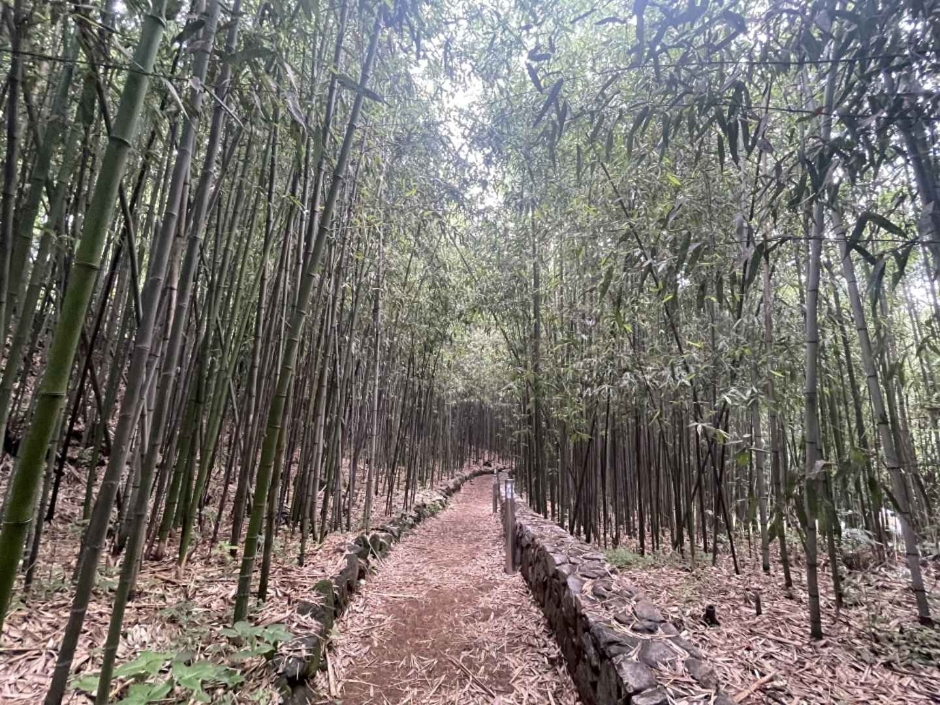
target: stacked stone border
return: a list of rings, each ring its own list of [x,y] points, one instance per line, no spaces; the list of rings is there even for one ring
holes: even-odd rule
[[[656,672],[672,680],[678,675],[687,675],[696,683],[701,693],[712,693],[705,701],[720,705],[733,705],[734,701],[720,691],[715,671],[702,652],[681,634],[681,626],[668,621],[656,606],[638,594],[637,590],[614,579],[618,569],[607,564],[603,555],[553,522],[533,512],[517,495],[515,502],[512,550],[515,563],[543,611],[555,636],[582,701],[586,705],[669,705],[669,696]],[[500,472],[499,476],[504,532],[506,527],[505,472]]]
[[[394,544],[409,533],[425,519],[435,515],[445,508],[449,500],[468,481],[483,474],[492,474],[492,468],[487,464],[443,482],[434,490],[424,492],[411,509],[400,513],[397,517],[367,533],[362,533],[349,543],[343,558],[343,567],[333,577],[320,580],[312,587],[316,595],[315,600],[300,600],[295,607],[296,613],[314,625],[310,632],[282,645],[273,658],[273,664],[278,676],[278,684],[284,695],[284,703],[306,703],[319,701],[322,697],[316,694],[308,683],[325,664],[325,654],[335,621],[344,613],[359,585],[359,581],[366,578],[373,562],[385,556]]]

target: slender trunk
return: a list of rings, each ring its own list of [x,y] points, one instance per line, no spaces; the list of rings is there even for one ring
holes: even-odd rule
[[[369,468],[366,474],[366,486],[365,507],[362,514],[362,530],[368,532],[370,523],[372,519],[372,489],[378,465],[378,456],[376,452],[376,445],[379,434],[379,360],[382,350],[382,271],[385,255],[385,246],[382,229],[379,229],[379,262],[375,272],[375,288],[374,299],[372,303],[372,327],[373,331],[372,350],[372,359],[369,363],[369,377],[372,381],[371,426],[371,435],[369,455]]]
[[[14,216],[17,187],[20,139],[19,102],[23,72],[23,65],[21,49],[25,32],[25,21],[23,9],[23,0],[14,0],[12,8],[12,29],[10,37],[10,67],[7,80],[9,93],[7,104],[6,145],[2,197],[0,201],[0,335],[5,342],[12,305],[11,295],[18,287],[19,276],[14,277],[13,256],[15,247],[14,238],[15,231]],[[0,345],[0,358],[4,352]]]
[[[156,0],[146,17],[134,58],[134,64],[141,67],[141,71],[128,73],[117,114],[82,231],[63,304],[38,393],[38,400],[32,423],[21,447],[19,465],[11,481],[10,500],[0,532],[0,630],[9,604],[18,561],[33,510],[47,451],[63,404],[85,314],[91,299],[120,182],[124,172],[131,147],[136,137],[139,117],[149,84],[149,78],[165,27],[164,12],[166,0]],[[61,685],[47,702],[59,703],[68,673],[68,669],[60,678]]]
[[[910,512],[905,484],[894,438],[890,428],[861,296],[859,292],[854,266],[840,214],[834,214],[836,236],[839,243],[843,270],[849,292],[849,299],[858,336],[869,394],[886,464],[889,474],[905,547],[905,551],[920,623],[931,626],[932,622],[920,564],[920,554]]]
[[[295,366],[299,344],[315,279],[315,272],[325,243],[332,214],[344,177],[364,98],[363,93],[357,92],[333,175],[329,193],[319,218],[317,234],[310,253],[306,256],[296,305],[291,315],[288,337],[280,370],[278,374],[276,391],[267,414],[266,428],[257,478],[255,495],[246,538],[238,585],[234,615],[234,622],[242,620],[247,616],[258,534],[263,520],[267,495],[286,403],[286,398]],[[368,85],[382,24],[382,11],[378,9],[360,76],[359,85]]]
[[[186,123],[178,152],[173,181],[161,229],[151,244],[147,277],[141,297],[142,317],[136,332],[127,381],[111,452],[89,525],[85,535],[79,576],[67,627],[60,647],[53,679],[46,697],[46,705],[60,702],[65,690],[73,657],[96,578],[98,563],[120,477],[131,449],[132,433],[138,425],[145,398],[148,361],[158,318],[161,295],[182,195],[183,184],[188,173],[196,136],[196,123],[203,94],[201,87],[208,65],[209,47],[197,53],[193,71],[196,85],[191,90],[190,99],[194,114]],[[211,5],[216,8],[207,18],[204,34],[210,48],[218,13],[218,0]],[[99,684],[108,682],[117,644],[113,644],[113,653],[109,652],[109,642],[105,650],[105,664]],[[98,701],[102,701],[102,691],[99,686]],[[105,701],[109,692],[106,687],[103,692]],[[145,438],[142,424],[141,439]]]

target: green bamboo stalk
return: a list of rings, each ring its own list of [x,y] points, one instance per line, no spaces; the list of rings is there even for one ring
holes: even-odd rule
[[[167,541],[173,526],[173,522],[183,479],[193,443],[193,429],[196,422],[195,417],[197,406],[197,384],[191,384],[189,393],[176,462],[173,468],[171,482],[166,498],[162,517],[157,536],[157,543],[152,555],[155,560],[161,560],[165,554]],[[198,369],[195,374],[201,374]]]
[[[268,205],[261,256],[257,278],[257,298],[247,389],[247,402],[244,409],[247,417],[245,440],[233,503],[233,519],[230,540],[230,554],[234,557],[237,553],[236,547],[240,538],[250,480],[249,474],[257,454],[257,437],[259,433],[257,420],[261,395],[259,375],[265,303],[267,291],[267,264],[273,241],[273,229],[271,211],[274,178],[277,160],[277,131],[273,130],[261,163],[270,164],[267,175],[267,201]],[[253,207],[250,220],[253,225],[258,209]],[[258,187],[254,206],[258,204],[257,196],[262,192]],[[260,178],[264,179],[264,168]]]
[[[905,552],[911,579],[911,587],[915,597],[920,624],[929,626],[933,624],[920,564],[920,553],[897,446],[889,425],[884,394],[880,381],[861,296],[859,292],[854,265],[840,213],[836,212],[834,216],[836,237],[839,244],[844,277],[848,286],[851,310],[858,336],[862,359],[875,422],[881,443],[885,462],[890,478],[905,547]]]
[[[291,316],[289,334],[277,380],[276,392],[268,410],[265,434],[256,484],[256,491],[246,537],[234,612],[234,622],[244,620],[248,612],[250,590],[258,539],[266,507],[266,501],[289,389],[296,362],[299,345],[315,280],[315,274],[327,237],[331,217],[344,176],[364,97],[363,92],[357,92],[334,171],[329,193],[319,220],[316,239],[303,267],[303,274],[297,301]],[[374,22],[366,55],[362,66],[359,84],[366,87],[370,77],[382,24],[381,9]]]
[[[379,379],[382,323],[381,318],[381,296],[383,271],[384,249],[383,231],[380,227],[379,231],[378,254],[378,263],[375,278],[375,286],[372,317],[374,333],[373,352],[368,375],[372,382],[370,455],[366,481],[365,502],[362,523],[363,531],[368,532],[370,528],[374,479],[377,468],[377,447],[378,425]]]
[[[92,83],[86,80],[81,103],[77,110],[78,115],[66,138],[55,192],[52,198],[26,291],[22,301],[19,317],[10,346],[7,361],[0,384],[0,433],[5,429],[12,410],[13,389],[22,365],[24,350],[32,332],[39,295],[44,284],[56,233],[61,228],[67,200],[67,183],[74,169],[79,147],[79,139],[83,124],[83,114],[89,110],[88,104],[94,100],[94,88]],[[31,234],[35,214],[29,228]],[[72,72],[68,71],[70,81]]]
[[[72,81],[78,44],[70,37],[65,37],[65,59],[53,103],[51,114],[46,124],[35,162],[29,178],[27,193],[20,212],[16,236],[12,244],[7,306],[8,317],[17,312],[17,304],[22,300],[28,279],[24,276],[27,268],[27,259],[32,245],[35,222],[38,215],[53,156],[67,124],[66,112],[69,90]]]
[[[23,76],[23,64],[21,50],[23,42],[25,21],[23,9],[23,0],[14,0],[12,8],[12,24],[10,38],[11,61],[7,79],[9,91],[7,107],[6,138],[6,147],[2,196],[0,200],[0,335],[5,341],[7,330],[7,323],[10,313],[9,291],[11,282],[14,227],[20,141],[19,101]],[[4,354],[0,348],[0,357]]]
[[[213,168],[219,151],[226,114],[222,107],[228,91],[231,74],[231,62],[224,62],[216,86],[216,106],[213,113],[208,144],[195,198],[193,219],[190,229],[186,263],[181,277],[186,292],[181,291],[181,300],[189,290],[186,277],[193,277],[209,200],[209,190]],[[183,567],[192,535],[193,525],[209,470],[214,461],[215,450],[228,397],[229,386],[226,382],[234,368],[234,357],[228,365],[220,362],[215,371],[216,383],[209,385],[214,390],[206,436],[206,444],[201,453],[198,473],[183,524],[180,542],[178,564]],[[216,292],[210,292],[204,348],[208,356],[209,345],[208,341],[212,339],[221,284],[218,280],[215,285]],[[233,10],[234,21],[229,30],[226,41],[226,52],[231,55],[236,49],[241,2],[236,0]],[[168,352],[173,355],[173,335],[177,332],[175,324]],[[182,309],[184,317],[187,309]]]
[[[84,320],[96,281],[108,230],[129,152],[137,134],[138,121],[149,84],[149,78],[165,28],[164,16],[166,0],[155,0],[145,19],[132,64],[140,69],[129,72],[122,94],[113,130],[110,136],[83,228],[62,307],[62,314],[56,326],[45,371],[39,390],[35,414],[21,448],[20,463],[11,482],[10,501],[0,532],[0,631],[10,601],[17,565],[32,515],[48,449],[59,413],[65,400],[69,378]]]
[[[185,123],[177,154],[173,177],[160,232],[155,235],[151,244],[147,277],[141,296],[141,320],[137,329],[122,402],[108,462],[85,536],[78,580],[66,629],[60,647],[54,675],[46,699],[46,705],[58,704],[64,694],[73,658],[96,577],[98,564],[119,482],[130,452],[133,433],[138,426],[146,397],[147,369],[160,309],[160,302],[185,182],[189,172],[204,92],[201,87],[206,74],[215,22],[211,13],[205,19],[204,35],[208,47],[196,53],[193,68],[194,79],[189,98],[192,112]],[[105,662],[109,656],[106,647]]]

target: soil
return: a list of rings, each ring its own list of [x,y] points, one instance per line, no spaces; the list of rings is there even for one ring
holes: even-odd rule
[[[520,575],[504,573],[503,534],[498,518],[492,511],[492,479],[483,476],[465,485],[444,511],[398,543],[339,622],[329,676],[323,678],[322,687],[341,703],[522,703],[573,704],[579,702],[562,657]]]

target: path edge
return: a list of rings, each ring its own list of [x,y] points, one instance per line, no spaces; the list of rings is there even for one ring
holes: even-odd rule
[[[314,622],[315,627],[309,632],[281,645],[272,660],[277,676],[277,684],[282,693],[284,705],[303,705],[320,700],[322,696],[313,690],[309,682],[326,663],[326,653],[336,620],[342,616],[359,587],[359,581],[366,578],[373,563],[388,554],[394,544],[407,535],[425,519],[436,515],[446,508],[451,497],[459,491],[465,483],[482,475],[492,475],[493,469],[487,460],[484,465],[460,474],[441,483],[433,490],[425,491],[424,496],[408,510],[400,512],[398,516],[368,532],[362,532],[348,544],[343,559],[343,567],[334,576],[317,581],[312,589],[319,595],[316,600],[301,600],[293,607],[296,614]]]
[[[715,670],[703,653],[682,635],[681,627],[665,619],[659,609],[632,588],[616,589],[610,576],[618,572],[595,547],[585,543],[551,520],[536,514],[516,493],[514,502],[511,546],[513,561],[547,620],[584,705],[669,705],[669,697],[657,673],[662,666],[665,675],[678,669],[711,694],[712,705],[734,705],[735,701],[720,690]],[[505,480],[512,475],[503,471],[498,474],[500,508],[504,537],[507,530]]]

